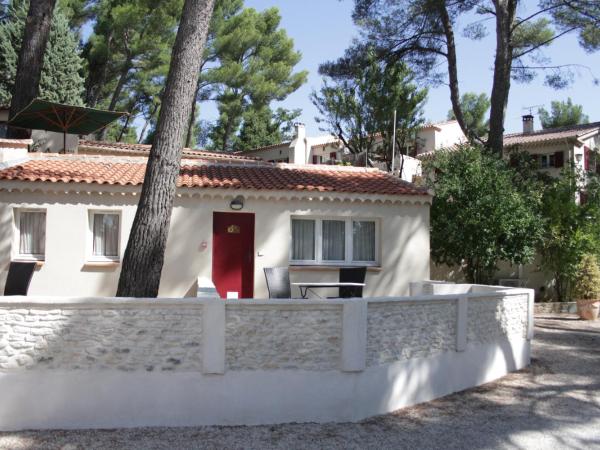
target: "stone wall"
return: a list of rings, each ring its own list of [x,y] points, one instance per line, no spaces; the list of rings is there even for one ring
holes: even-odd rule
[[[0,369],[11,369],[46,370],[50,369],[71,370],[101,370],[110,369],[124,371],[200,371],[202,362],[202,305],[188,305],[184,308],[156,306],[145,304],[141,307],[130,307],[126,304],[114,304],[81,309],[72,305],[58,305],[46,304],[15,308],[0,306]]]
[[[294,422],[356,421],[486,383],[529,364],[533,322],[533,290],[515,289],[482,292],[458,286],[452,294],[389,298],[313,300],[131,299],[101,298],[46,298],[16,297],[0,299],[0,431],[42,428],[102,428],[152,426],[242,425]]]
[[[395,302],[396,301],[372,303],[368,305],[367,338],[367,366],[380,365],[396,361],[414,358],[422,358],[456,349],[456,337],[457,311],[456,302],[447,301]]]
[[[467,326],[467,343],[485,343],[494,341],[504,337],[516,336],[526,338],[528,326],[528,297],[525,293],[518,295],[510,295],[482,296],[469,299]]]
[[[232,305],[226,309],[226,366],[228,370],[286,369],[331,370],[339,368],[342,336],[342,305],[291,305],[255,306],[247,305]]]
[[[577,302],[543,302],[541,303],[536,303],[534,309],[536,314],[549,314],[568,313],[573,314],[577,313]]]
[[[304,300],[259,301],[171,300],[117,300],[103,304],[101,299],[61,303],[43,299],[28,303],[9,300],[0,303],[0,370],[97,370],[224,373],[228,371],[294,369],[315,371],[338,370],[354,371],[416,358],[425,358],[448,352],[462,351],[466,344],[483,344],[514,336],[527,337],[529,306],[528,294],[496,294],[482,293],[411,298],[312,301]],[[466,319],[461,320],[459,298],[465,299]]]

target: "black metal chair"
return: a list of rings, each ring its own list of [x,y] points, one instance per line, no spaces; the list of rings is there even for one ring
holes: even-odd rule
[[[339,282],[365,283],[367,267],[354,267],[350,268],[340,268],[339,277]],[[339,288],[339,298],[361,298],[363,295],[363,286],[344,286]]]
[[[26,296],[28,292],[29,287],[35,268],[36,262],[11,262],[10,264],[4,291],[4,296],[19,295]]]
[[[269,298],[273,299],[276,298],[291,298],[291,287],[288,267],[276,267],[272,268],[264,268],[267,286],[269,294]]]

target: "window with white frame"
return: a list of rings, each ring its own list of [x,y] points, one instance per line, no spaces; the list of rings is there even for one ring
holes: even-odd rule
[[[26,259],[43,260],[45,256],[46,224],[46,210],[38,210],[18,209],[15,214],[15,219],[18,236],[17,249],[18,247],[17,257]]]
[[[92,243],[91,244],[91,260],[106,260],[117,261],[119,257],[120,218],[119,212],[112,212],[94,211],[90,213],[90,227]]]
[[[329,218],[293,217],[291,221],[292,238],[291,243],[291,254],[290,259],[293,264],[366,265],[376,265],[378,261],[378,221],[374,219],[350,218]]]

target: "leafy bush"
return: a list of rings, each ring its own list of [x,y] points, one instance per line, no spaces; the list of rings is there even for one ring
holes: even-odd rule
[[[544,189],[541,213],[543,224],[543,233],[538,249],[541,256],[541,266],[543,270],[553,274],[555,284],[554,288],[559,301],[566,301],[573,297],[573,290],[577,282],[577,272],[585,254],[600,254],[600,185],[596,174],[581,174],[573,167],[565,167],[560,176],[549,180]],[[585,184],[587,202],[577,202],[578,193]]]
[[[524,264],[532,261],[541,233],[541,223],[538,212],[541,195],[531,176],[511,167],[507,161],[478,146],[464,145],[457,148],[437,152],[435,157],[424,161],[423,170],[429,186],[435,193],[431,210],[431,256],[437,264],[462,265],[468,282],[484,283],[492,281],[499,261],[506,261],[512,264]]]
[[[583,300],[600,299],[600,267],[598,264],[597,258],[591,254],[585,254],[582,258],[578,266],[576,274],[576,283],[574,287],[574,297],[579,300],[579,299]]]

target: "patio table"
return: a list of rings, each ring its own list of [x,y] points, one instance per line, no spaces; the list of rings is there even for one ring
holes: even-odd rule
[[[308,292],[310,290],[321,288],[328,288],[351,287],[364,287],[366,283],[346,282],[296,282],[291,284],[298,287],[300,290],[301,296],[303,299],[307,298]],[[321,298],[318,294],[314,293],[320,298]]]

